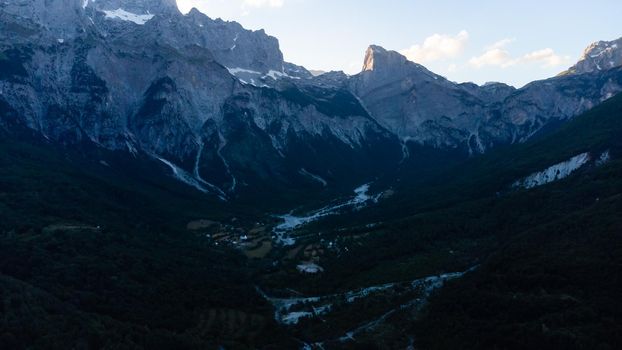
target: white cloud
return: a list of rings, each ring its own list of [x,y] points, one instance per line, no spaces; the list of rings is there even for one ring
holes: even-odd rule
[[[424,63],[442,60],[444,59],[457,57],[463,52],[469,38],[469,33],[465,30],[464,30],[454,36],[443,34],[435,34],[425,39],[422,45],[416,44],[399,52],[410,60],[419,63]]]
[[[474,57],[469,60],[469,64],[477,68],[481,68],[485,66],[498,66],[504,68],[517,64],[517,60],[512,58],[508,51],[500,48],[493,48],[486,51],[480,56]]]
[[[512,43],[516,40],[515,39],[509,38],[504,38],[494,43],[486,48],[486,50],[490,50],[499,49],[503,48]]]
[[[542,63],[543,67],[556,67],[568,64],[571,62],[571,58],[568,56],[561,56],[556,54],[553,49],[549,48],[545,48],[547,49],[538,50],[525,55],[522,59],[525,62],[535,62]]]
[[[555,53],[554,49],[548,48],[531,52],[519,57],[514,57],[504,48],[515,40],[513,39],[503,39],[487,47],[482,55],[474,57],[469,60],[469,64],[474,67],[479,68],[487,66],[494,66],[504,68],[520,64],[527,64],[531,63],[540,64],[544,68],[556,67],[568,64],[572,59],[568,56],[561,56]]]

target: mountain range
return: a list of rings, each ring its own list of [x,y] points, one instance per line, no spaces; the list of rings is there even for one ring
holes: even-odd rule
[[[618,277],[622,256],[622,49],[622,39],[591,43],[577,63],[558,75],[517,88],[496,81],[482,85],[453,82],[394,51],[372,44],[365,52],[359,74],[313,71],[285,61],[276,38],[199,12],[180,13],[174,0],[0,0],[0,349],[552,349],[616,349],[622,347],[622,283]]]
[[[0,73],[2,78],[0,100],[3,125],[22,125],[53,141],[68,145],[88,142],[105,149],[141,155],[163,164],[163,170],[198,190],[227,199],[263,186],[351,188],[355,184],[398,168],[410,154],[409,147],[453,150],[466,156],[483,153],[496,146],[523,142],[597,105],[622,90],[621,57],[616,42],[600,42],[589,47],[581,61],[562,75],[517,89],[499,82],[479,86],[469,83],[456,84],[395,52],[371,45],[365,56],[362,71],[352,77],[336,71],[315,76],[304,68],[284,61],[277,39],[261,31],[248,31],[237,23],[211,19],[195,9],[183,16],[172,1],[20,0],[0,3],[2,22]]]

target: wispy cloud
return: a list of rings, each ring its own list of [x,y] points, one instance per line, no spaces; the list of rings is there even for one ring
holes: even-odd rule
[[[510,38],[504,38],[488,46],[485,50],[488,50],[501,49],[516,41],[516,39]]]
[[[527,64],[531,63],[540,64],[542,68],[558,67],[570,63],[572,59],[568,56],[562,56],[556,53],[553,49],[549,48],[538,50],[516,57],[512,56],[505,47],[514,42],[514,39],[507,38],[498,41],[486,47],[483,53],[479,56],[473,57],[469,60],[469,64],[476,68],[481,68],[487,66],[493,66],[505,68],[521,64]]]
[[[522,59],[523,62],[536,62],[540,63],[545,67],[556,67],[569,64],[571,61],[571,56],[561,56],[556,54],[554,50],[550,48],[545,48],[547,49],[538,50],[525,55]]]
[[[465,30],[464,30],[454,36],[445,34],[435,34],[426,38],[422,44],[416,44],[406,49],[400,51],[400,53],[407,57],[410,60],[419,63],[427,63],[457,57],[464,51],[469,38],[469,33]]]
[[[512,58],[509,52],[501,48],[493,48],[486,51],[480,56],[474,57],[469,60],[469,64],[477,68],[481,68],[485,66],[496,66],[506,68],[516,64],[517,60]]]

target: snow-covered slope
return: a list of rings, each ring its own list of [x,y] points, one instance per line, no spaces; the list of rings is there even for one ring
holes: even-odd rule
[[[512,186],[514,188],[520,188],[529,189],[545,185],[565,178],[576,172],[578,170],[589,164],[592,164],[596,166],[602,166],[609,162],[611,158],[610,152],[608,149],[598,156],[594,157],[588,152],[580,154],[570,159],[551,166],[541,171],[532,174],[522,179],[516,181]]]
[[[108,19],[113,19],[120,19],[119,20],[132,22],[139,25],[143,25],[154,17],[154,15],[150,14],[141,15],[132,13],[124,10],[120,8],[116,10],[107,11],[103,11]]]
[[[513,184],[513,187],[529,189],[547,184],[565,178],[586,164],[590,161],[590,157],[589,153],[583,153],[565,161],[554,165],[542,171],[534,173],[523,179],[519,180]]]

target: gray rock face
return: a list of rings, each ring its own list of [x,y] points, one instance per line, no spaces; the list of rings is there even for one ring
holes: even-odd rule
[[[186,30],[188,37],[187,41],[204,47],[208,47],[218,61],[228,68],[253,72],[257,72],[257,78],[267,75],[271,70],[283,74],[285,63],[276,38],[267,35],[263,30],[255,31],[245,30],[240,24],[233,22],[226,22],[219,19],[213,20],[194,8],[186,17],[185,21],[195,26]]]
[[[83,10],[83,5],[82,0],[13,0],[0,2],[0,13],[2,32],[3,36],[8,36],[12,33],[25,34],[32,36],[46,36],[48,40],[52,40],[70,38],[74,38],[84,31],[85,23],[84,18],[81,14]]]
[[[499,102],[488,105],[486,111],[484,119],[478,131],[477,138],[470,139],[469,147],[473,149],[475,140],[480,151],[484,151],[500,144],[523,142],[551,126],[559,125],[565,121],[585,112],[622,91],[622,69],[616,68],[608,70],[589,74],[564,76],[533,82],[511,94],[506,98]]]
[[[311,80],[307,82],[313,85],[319,86],[349,89],[349,77],[344,73],[340,71],[331,71],[316,76],[311,78]]]
[[[51,13],[67,9],[55,3],[33,2],[2,8],[3,24],[8,30],[0,33],[0,102],[13,112],[2,115],[39,132],[49,139],[68,144],[91,142],[107,149],[144,153],[184,174],[180,179],[197,187],[203,186],[217,194],[236,193],[254,184],[279,183],[288,184],[315,183],[301,169],[326,179],[331,184],[350,185],[375,174],[373,164],[378,163],[378,171],[397,163],[401,155],[398,139],[372,119],[353,95],[345,89],[318,89],[297,86],[290,82],[309,78],[310,74],[303,68],[284,62],[276,39],[268,36],[262,31],[246,31],[239,24],[213,20],[195,11],[184,17],[168,2],[99,1],[89,3],[73,2],[74,8],[67,17],[54,18]],[[256,81],[245,82],[235,70],[254,72]],[[59,38],[59,28],[76,28],[73,34]],[[270,84],[278,89],[259,87],[261,81],[263,86]]]
[[[453,83],[394,52],[373,45],[367,52],[362,73],[351,77],[337,71],[314,76],[307,69],[284,61],[277,39],[261,31],[247,31],[237,23],[211,19],[195,10],[182,16],[172,0],[18,0],[0,3],[0,126],[21,124],[54,141],[72,145],[88,142],[109,149],[145,154],[171,168],[181,181],[224,197],[240,191],[261,188],[276,183],[294,186],[318,184],[308,173],[333,185],[351,186],[396,166],[402,161],[404,140],[440,148],[453,148],[472,153],[483,152],[499,144],[523,141],[549,126],[574,116],[622,91],[621,68],[587,71],[533,83],[519,90],[498,82],[482,85]]]
[[[383,125],[403,139],[436,147],[449,147],[456,148],[466,145],[471,135],[476,135],[486,111],[486,106],[492,102],[504,99],[512,92],[512,88],[502,89],[483,89],[475,86],[457,84],[431,72],[421,65],[409,61],[397,52],[386,50],[377,46],[371,46],[366,53],[362,72],[350,79],[350,87],[355,94],[360,97],[371,114]]]
[[[470,153],[481,153],[496,145],[524,141],[548,126],[573,117],[589,109],[622,90],[622,77],[619,69],[597,70],[584,76],[568,75],[532,83],[519,90],[501,83],[489,83],[483,86],[472,84],[457,84],[429,71],[422,66],[409,61],[397,52],[389,51],[377,46],[371,46],[366,53],[362,72],[348,80],[350,88],[359,97],[370,112],[380,123],[403,139],[435,147],[463,148]],[[606,53],[599,56],[615,55],[610,49],[616,44],[607,44]]]
[[[622,38],[612,41],[599,41],[592,44],[586,48],[582,57],[579,62],[568,70],[565,74],[583,74],[606,70],[622,66]]]

